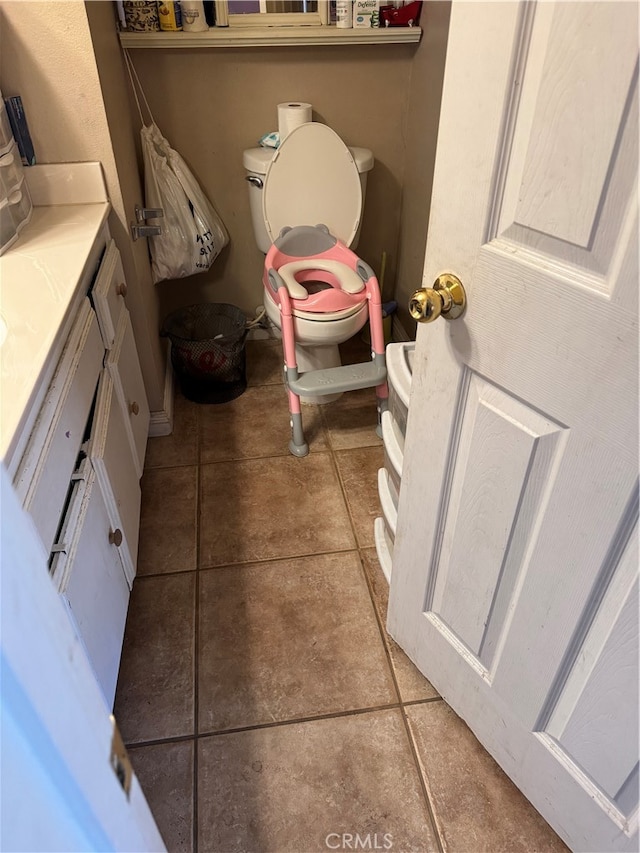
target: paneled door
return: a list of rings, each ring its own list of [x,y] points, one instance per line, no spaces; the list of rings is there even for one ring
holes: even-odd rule
[[[463,317],[421,325],[418,332],[391,583],[388,627],[393,636],[567,844],[575,851],[636,851],[638,845],[638,4],[624,3],[453,2],[423,286],[428,288],[443,271],[459,276],[469,299]]]
[[[1,669],[0,712],[2,744],[2,796],[0,800],[0,851],[166,851],[138,779],[131,765],[82,644],[48,573],[46,554],[29,515],[23,510],[4,466],[0,465],[0,561],[2,568],[0,576],[0,665]],[[101,495],[98,502],[90,501],[88,537],[96,515],[107,517]],[[103,564],[110,559],[102,553],[97,560]],[[81,554],[85,540],[78,545]]]

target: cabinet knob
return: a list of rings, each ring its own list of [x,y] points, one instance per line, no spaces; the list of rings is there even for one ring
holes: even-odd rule
[[[137,402],[133,401],[134,402],[130,403],[129,408],[130,413],[137,416],[138,415],[140,410],[139,406]]]
[[[123,535],[121,530],[117,528],[117,529],[109,531],[109,543],[119,548],[122,543],[123,539]]]
[[[126,296],[128,288],[127,289],[127,284],[124,282],[120,282],[116,287],[116,291],[117,295],[124,297]]]

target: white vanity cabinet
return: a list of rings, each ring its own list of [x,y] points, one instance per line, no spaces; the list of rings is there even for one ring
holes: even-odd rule
[[[87,446],[87,452],[105,496],[114,528],[117,546],[123,563],[123,568],[129,584],[133,584],[138,543],[138,527],[141,495],[136,463],[131,450],[129,416],[120,397],[117,393],[111,373],[107,367],[100,376],[90,439]]]
[[[106,364],[112,378],[121,405],[126,410],[127,435],[138,476],[142,475],[150,416],[129,313],[124,304],[127,288],[119,253],[112,239],[107,246],[92,292],[92,297],[105,346],[109,351]]]
[[[124,302],[127,289],[117,248],[104,224],[90,250],[96,261],[88,264],[79,284],[69,331],[51,381],[34,418],[25,450],[16,469],[13,483],[32,519],[50,558],[51,575],[85,648],[109,708],[113,705],[130,591],[136,571],[141,492],[140,487],[149,423],[149,411],[129,313]]]
[[[113,348],[108,356],[107,367],[112,378],[116,392],[125,411],[128,424],[127,435],[135,467],[139,477],[142,476],[146,446],[148,435],[150,416],[141,369],[138,359],[131,321],[128,310],[121,313]]]
[[[53,579],[66,604],[72,621],[83,642],[95,674],[109,707],[113,704],[130,590],[117,542],[117,530],[108,507],[108,501],[89,459],[85,459],[77,472],[60,535],[64,549],[54,554],[52,566]]]
[[[96,318],[88,297],[84,296],[31,434],[14,483],[26,509],[30,513],[46,551],[52,550],[60,521],[60,510],[66,498],[70,478],[74,469],[90,411],[97,380],[104,360],[104,348]]]

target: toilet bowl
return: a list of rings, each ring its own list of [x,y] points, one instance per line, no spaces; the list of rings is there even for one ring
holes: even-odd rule
[[[311,122],[293,130],[277,150],[260,148],[248,149],[243,153],[243,163],[246,170],[254,235],[257,247],[266,254],[285,226],[325,224],[331,234],[352,249],[356,248],[360,235],[368,172],[372,169],[374,161],[370,150],[356,147],[348,148],[332,128],[317,122]],[[297,309],[293,311],[298,361],[301,370],[328,368],[340,365],[338,345],[357,334],[367,321],[367,309],[361,306],[347,315],[328,311],[325,315]],[[265,286],[264,305],[268,318],[280,330],[280,312],[271,290]],[[326,403],[336,399],[340,394],[322,396],[303,396],[303,403]]]

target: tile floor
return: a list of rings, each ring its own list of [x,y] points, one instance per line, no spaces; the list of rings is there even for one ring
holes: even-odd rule
[[[311,451],[305,460],[288,454],[288,413],[280,379],[280,344],[268,341],[247,344],[249,388],[235,402],[203,407],[177,396],[174,434],[150,440],[142,486],[143,499],[138,572],[131,599],[114,713],[169,851],[276,853],[354,849],[356,833],[374,849],[462,853],[565,850],[563,845],[384,630],[387,589],[373,546],[373,519],[379,514],[375,475],[384,455],[376,434],[374,392],[354,392],[321,409],[305,407],[304,419]],[[345,347],[345,360],[361,361],[359,340]]]

